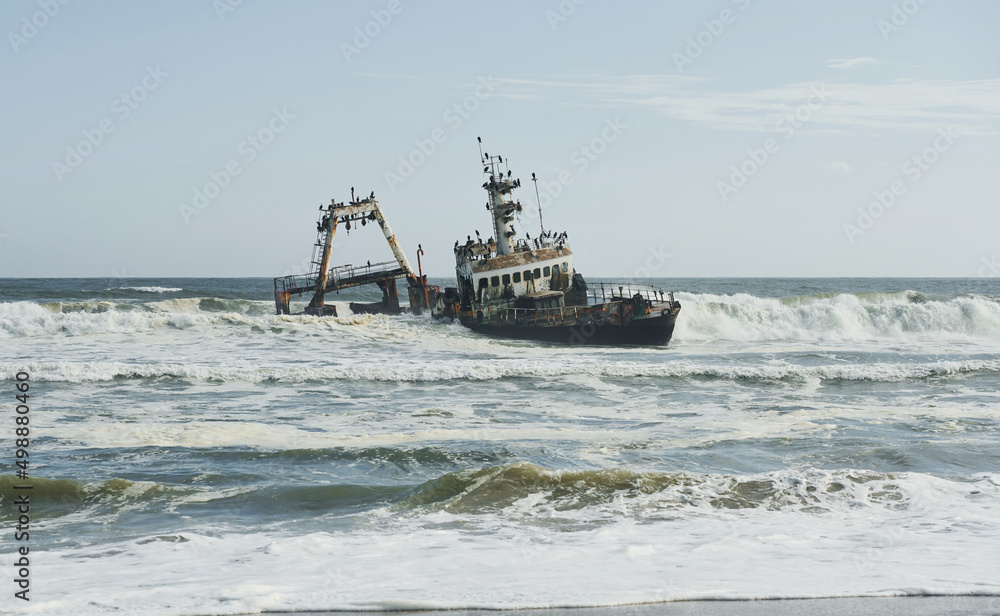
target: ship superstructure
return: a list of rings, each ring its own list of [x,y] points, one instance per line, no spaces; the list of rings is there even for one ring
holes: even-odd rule
[[[511,194],[522,185],[513,175],[503,157],[483,152],[480,139],[481,164],[487,180],[482,184],[488,195],[486,206],[491,215],[492,236],[484,239],[477,229],[475,240],[468,234],[465,242],[457,241],[455,245],[457,288],[448,289],[435,308],[435,315],[456,318],[469,328],[486,333],[518,338],[597,344],[663,344],[669,341],[680,306],[671,295],[644,285],[603,283],[592,291],[575,268],[567,234],[544,230],[539,206],[539,234],[533,239],[527,232],[520,239],[512,223],[525,209]]]
[[[487,208],[491,215],[493,235],[486,239],[476,231],[476,240],[470,234],[464,243],[456,242],[454,247],[459,295],[480,305],[502,302],[519,297],[554,291],[565,292],[573,286],[573,254],[567,242],[567,234],[541,231],[534,239],[527,233],[520,240],[511,222],[524,210],[520,202],[513,199],[512,191],[520,186],[520,180],[511,178],[512,174],[500,155],[494,156],[485,153],[482,158],[484,173],[489,175],[483,187],[488,193]]]

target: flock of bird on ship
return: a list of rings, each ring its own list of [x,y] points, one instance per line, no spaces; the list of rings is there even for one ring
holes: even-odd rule
[[[529,234],[525,232],[525,238],[517,241],[514,247],[514,252],[524,252],[554,245],[563,246],[568,238],[568,234],[564,232],[558,233],[549,231],[541,233],[539,237],[532,239]],[[463,244],[456,240],[454,247],[455,253],[465,253],[470,256],[480,255],[484,260],[496,252],[496,243],[493,237],[488,238],[485,242],[482,240],[480,232],[476,229],[477,240],[472,240],[471,235],[467,235],[467,242]]]

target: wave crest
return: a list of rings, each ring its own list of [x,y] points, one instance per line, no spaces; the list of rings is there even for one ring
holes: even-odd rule
[[[418,512],[444,511],[455,514],[487,514],[506,509],[521,509],[525,515],[553,514],[584,508],[605,509],[610,516],[630,511],[647,520],[652,511],[670,515],[677,510],[687,508],[790,510],[812,513],[867,507],[886,509],[905,509],[929,491],[962,489],[969,494],[969,488],[929,476],[913,473],[882,473],[860,470],[785,470],[745,476],[675,472],[639,472],[627,470],[550,470],[523,461],[471,471],[453,472],[422,485],[416,493],[393,507]],[[978,488],[1000,495],[1000,484],[993,477],[985,476],[976,482]]]
[[[304,316],[276,316],[271,303],[240,299],[232,300],[213,298],[181,298],[139,303],[100,301],[64,302],[56,301],[40,303],[19,301],[0,303],[0,337],[25,337],[55,335],[70,335],[131,334],[166,328],[180,329],[230,325],[264,328],[290,323],[312,323],[325,322],[350,325],[370,322],[373,315],[349,316],[338,318],[323,318]]]
[[[792,341],[813,342],[877,342],[887,340],[981,340],[1000,341],[1000,300],[989,296],[934,297],[913,291],[893,293],[825,294],[779,298],[763,298],[747,295],[677,294],[684,304],[673,337],[678,342],[736,341],[741,342]],[[181,328],[231,325],[266,328],[290,322],[307,323],[373,324],[374,320],[363,317],[334,319],[294,316],[275,317],[271,301],[194,297],[135,303],[106,301],[62,302],[0,302],[0,337],[133,333],[168,327]],[[339,306],[347,314],[347,306]]]
[[[894,293],[822,294],[801,297],[761,298],[745,294],[731,296],[679,294],[683,306],[674,336],[676,340],[693,341],[728,340],[743,341],[793,340],[810,341],[833,341],[895,339],[902,337],[982,337],[1000,340],[1000,302],[985,296],[961,296],[938,300],[914,291]]]
[[[107,291],[133,291],[143,293],[167,293],[180,292],[184,290],[184,288],[151,286],[123,286],[121,287],[113,287],[105,289]]]
[[[509,378],[541,377],[546,378],[579,375],[619,378],[636,377],[780,381],[791,380],[898,382],[902,380],[1000,373],[1000,359],[981,359],[924,363],[866,363],[819,366],[804,366],[786,363],[771,364],[699,363],[680,361],[665,363],[649,363],[590,361],[568,362],[554,365],[547,361],[498,359],[484,365],[459,359],[414,365],[385,363],[314,367],[212,367],[182,364],[133,364],[121,362],[63,362],[25,365],[0,362],[0,369],[10,373],[28,368],[36,380],[74,383],[137,379],[173,378],[221,382],[334,382],[339,380],[395,382],[428,382],[452,380],[488,381]]]

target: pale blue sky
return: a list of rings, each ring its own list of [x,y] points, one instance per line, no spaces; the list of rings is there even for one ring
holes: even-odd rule
[[[0,276],[271,276],[303,270],[312,245],[317,204],[374,190],[411,260],[422,243],[426,271],[435,276],[453,276],[453,240],[489,229],[476,138],[509,159],[525,186],[515,195],[533,212],[532,171],[548,183],[571,180],[543,211],[547,227],[568,232],[580,272],[597,276],[975,276],[1000,254],[1000,46],[996,45],[1000,4],[984,0],[913,0],[613,2],[564,0],[559,21],[560,2],[343,2],[246,0],[222,13],[233,0],[131,1],[6,0],[0,5],[2,149],[0,217]],[[383,260],[391,255],[375,229],[362,229],[337,239],[335,263]],[[226,186],[193,215],[194,194],[213,179]],[[422,161],[416,143],[436,136],[439,142]],[[421,162],[399,182],[399,157]],[[514,225],[534,235],[538,225],[532,217]],[[233,163],[241,173],[227,182],[220,173]],[[754,172],[744,182],[733,174],[733,166]],[[894,203],[869,207],[878,192]],[[244,142],[262,130],[267,145]],[[604,150],[587,158],[580,148]]]

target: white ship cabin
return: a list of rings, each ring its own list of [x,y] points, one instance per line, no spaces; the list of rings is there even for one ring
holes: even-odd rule
[[[460,255],[456,270],[460,288],[469,290],[476,303],[483,304],[508,301],[521,296],[551,291],[565,291],[570,288],[574,271],[572,250],[566,245],[562,244],[533,250],[526,250],[507,255],[498,255],[494,253],[485,253],[480,256],[474,256],[468,253]]]
[[[484,241],[477,230],[475,241],[468,235],[465,244],[455,243],[456,271],[460,294],[464,303],[484,304],[506,302],[525,296],[533,296],[541,301],[539,294],[554,291],[564,292],[571,289],[574,271],[572,253],[566,242],[567,234],[542,231],[538,237],[532,238],[526,234],[523,239],[518,239],[511,223],[523,210],[520,202],[512,199],[511,192],[520,185],[520,180],[512,179],[508,168],[504,174],[500,167],[503,163],[502,157],[481,153],[484,174],[489,178],[483,185],[489,196],[487,208],[491,212],[493,236]],[[532,301],[532,297],[525,297],[523,301]]]

